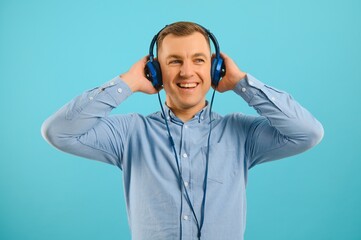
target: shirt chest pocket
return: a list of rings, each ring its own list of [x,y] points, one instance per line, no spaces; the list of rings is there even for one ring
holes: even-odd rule
[[[221,184],[227,181],[231,181],[235,177],[241,177],[240,174],[242,174],[242,156],[238,153],[234,147],[225,147],[224,144],[218,144],[214,144],[210,145],[209,150],[208,150],[207,146],[202,147],[202,152],[203,166],[206,167],[207,156],[207,152],[209,151],[208,164],[208,180]]]

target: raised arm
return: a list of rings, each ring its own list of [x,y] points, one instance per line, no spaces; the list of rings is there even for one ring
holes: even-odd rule
[[[260,114],[260,117],[254,118],[252,122],[249,126],[246,143],[246,149],[248,167],[250,168],[259,163],[282,158],[297,154],[309,149],[319,143],[323,136],[323,127],[312,115],[309,111],[304,108],[287,93],[283,91],[278,90],[263,83],[252,76],[241,71],[232,60],[226,55],[222,53],[226,66],[226,75],[221,81],[217,89],[222,92],[232,90],[239,95],[252,107]]]
[[[146,56],[132,66],[128,72],[116,77],[101,86],[85,92],[68,103],[45,121],[42,126],[42,135],[50,144],[59,149],[66,152],[84,157],[109,163],[121,167],[120,158],[124,141],[126,141],[127,135],[134,115],[130,114],[124,115],[108,116],[111,111],[125,100],[128,96],[137,91],[151,94],[157,92],[152,86],[150,82],[144,77],[144,68],[146,61]]]

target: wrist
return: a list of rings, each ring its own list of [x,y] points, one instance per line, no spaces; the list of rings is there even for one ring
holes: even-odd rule
[[[231,86],[229,90],[234,90],[234,89],[239,82],[245,79],[247,74],[244,72],[241,71],[235,75],[234,76]]]
[[[240,71],[240,72],[237,77],[237,83],[240,81],[244,80],[247,74],[247,73]]]
[[[123,81],[124,82],[126,83],[131,90],[132,92],[136,92],[138,91],[138,87],[136,81],[135,81],[133,76],[127,72],[125,73],[119,75],[119,76]]]

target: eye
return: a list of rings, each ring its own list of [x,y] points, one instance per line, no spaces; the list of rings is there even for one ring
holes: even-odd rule
[[[197,58],[193,61],[196,61],[194,62],[199,64],[200,63],[204,63],[205,61],[205,60],[201,58]]]
[[[170,60],[168,64],[175,65],[176,64],[180,64],[181,62],[181,60],[177,59],[172,59],[174,60]]]

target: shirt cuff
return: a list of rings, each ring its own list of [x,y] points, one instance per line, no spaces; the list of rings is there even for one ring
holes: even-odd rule
[[[251,75],[252,74],[247,73],[245,77],[237,83],[233,91],[237,94],[241,96],[247,103],[251,103],[250,102],[257,92],[264,87],[264,84]]]
[[[132,92],[128,85],[118,76],[117,76],[112,79],[99,87],[98,88],[98,93],[104,92],[106,96],[111,98],[114,102],[113,108],[114,107],[116,107],[128,97],[132,94]]]

